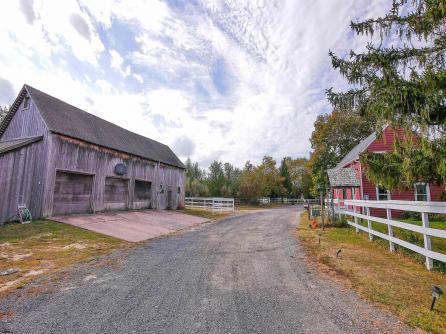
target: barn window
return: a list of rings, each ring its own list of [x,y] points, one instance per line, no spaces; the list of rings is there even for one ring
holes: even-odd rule
[[[376,189],[377,195],[377,199],[380,200],[389,200],[390,198],[390,194],[388,190],[384,187],[382,186],[378,186]]]
[[[347,199],[347,193],[346,188],[342,188],[342,199]]]
[[[181,187],[178,187],[177,191],[179,195],[181,192]]]
[[[29,99],[30,99],[27,95],[24,99],[24,103],[23,106],[25,109],[29,108]]]
[[[428,184],[424,183],[415,183],[414,187],[415,193],[415,201],[429,201],[430,199],[429,188]]]

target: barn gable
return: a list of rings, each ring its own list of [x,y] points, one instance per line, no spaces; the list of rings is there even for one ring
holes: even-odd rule
[[[0,141],[7,141],[19,138],[25,138],[39,136],[43,136],[47,134],[48,130],[44,120],[41,115],[26,89],[23,87],[10,109],[4,120],[0,124]]]

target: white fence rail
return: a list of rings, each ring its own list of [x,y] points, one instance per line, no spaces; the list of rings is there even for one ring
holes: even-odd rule
[[[432,252],[431,237],[446,238],[446,230],[429,228],[429,213],[434,214],[446,214],[446,203],[442,202],[395,201],[395,200],[384,201],[358,200],[343,200],[342,207],[338,201],[334,201],[335,212],[341,215],[345,215],[353,217],[353,221],[348,221],[349,226],[355,227],[357,232],[362,231],[368,233],[370,241],[375,236],[389,241],[389,247],[391,252],[395,252],[395,244],[402,246],[426,257],[426,266],[429,271],[433,268],[433,259],[446,263],[446,255],[433,251]],[[393,227],[415,232],[423,235],[424,247],[419,246],[398,238],[394,237]],[[402,222],[392,219],[392,210],[413,212],[417,212],[421,214],[421,226]],[[371,208],[384,209],[386,214],[386,218],[373,216],[369,213]],[[372,222],[376,222],[387,226],[387,234],[377,231],[372,228]],[[367,226],[359,225],[359,219],[363,219],[367,222]]]
[[[212,211],[213,213],[218,212],[234,212],[234,198],[214,198],[192,197],[185,197],[185,208],[193,208]]]

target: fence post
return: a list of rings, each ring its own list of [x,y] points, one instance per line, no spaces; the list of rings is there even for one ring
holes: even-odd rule
[[[359,224],[359,220],[357,216],[355,214],[354,219],[354,221],[357,226]],[[353,213],[356,214],[356,206],[357,205],[353,204]],[[359,229],[356,225],[355,227],[356,233],[359,233]]]
[[[338,197],[337,202],[339,217],[340,222],[342,219],[340,204],[340,201]]]
[[[424,233],[423,232],[424,243],[424,247],[425,249],[430,251],[432,249],[431,245],[431,241],[430,236]],[[428,214],[427,212],[423,212],[422,214],[421,212],[422,218],[422,224],[423,228],[429,228],[429,219]],[[432,270],[433,268],[433,259],[426,256],[426,266],[428,270]]]
[[[387,218],[388,222],[387,221],[389,239],[389,247],[391,252],[394,252],[395,250],[395,246],[393,242],[391,240],[393,237],[393,228],[389,221],[390,220],[392,219],[391,210],[392,209],[387,208],[386,210],[387,214]]]
[[[373,241],[373,235],[370,231],[372,230],[372,224],[370,218],[370,208],[368,207],[366,207],[367,222],[369,231],[369,240],[372,241]]]

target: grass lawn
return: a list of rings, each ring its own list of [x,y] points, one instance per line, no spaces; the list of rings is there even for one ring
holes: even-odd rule
[[[11,269],[19,269],[19,272],[4,276],[0,276],[0,296],[5,295],[13,289],[21,288],[30,281],[38,277],[52,272],[75,263],[88,260],[109,253],[115,249],[120,248],[131,247],[131,243],[69,225],[46,220],[42,220],[26,224],[11,223],[0,226],[0,271]]]
[[[394,237],[404,240],[422,247],[424,247],[423,235],[419,233],[395,227],[393,227]],[[446,239],[435,237],[431,237],[432,250],[446,255]],[[421,263],[425,263],[425,257],[417,253],[400,246],[396,245],[399,250],[411,256]],[[438,221],[432,220],[429,222],[431,228],[446,230],[446,222],[438,220]],[[388,234],[386,225],[372,221],[372,228],[377,231]],[[414,218],[408,219],[403,219],[395,218],[395,220],[420,226],[423,226],[420,220]],[[434,269],[446,274],[446,264],[438,261],[434,260]],[[367,226],[367,222],[361,219],[359,223],[364,226]]]
[[[403,252],[399,247],[396,253],[389,253],[388,248],[388,243],[382,240],[369,241],[365,233],[356,233],[354,228],[345,228],[330,227],[324,232],[311,229],[308,225],[307,215],[304,211],[301,216],[300,224],[297,229],[297,234],[309,257],[309,261],[317,263],[320,269],[329,273],[344,284],[356,290],[361,296],[378,303],[400,316],[407,323],[412,326],[436,333],[446,333],[446,295],[437,302],[434,312],[429,311],[431,300],[431,284],[438,284],[446,291],[446,275],[436,271],[430,272],[426,270],[424,264]],[[336,258],[336,251],[342,249],[340,258]],[[318,244],[318,236],[321,232],[321,242]]]

